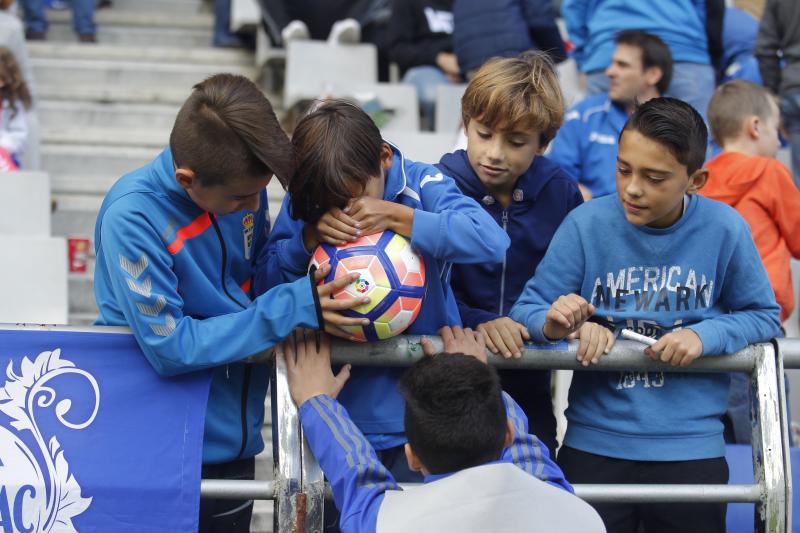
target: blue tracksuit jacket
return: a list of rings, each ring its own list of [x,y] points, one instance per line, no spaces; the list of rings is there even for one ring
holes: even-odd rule
[[[153,162],[121,178],[109,191],[98,214],[95,232],[96,264],[94,287],[100,313],[96,325],[130,326],[143,352],[158,373],[167,376],[203,369],[214,369],[206,417],[203,456],[204,464],[225,462],[254,456],[264,448],[261,433],[269,370],[265,367],[242,363],[243,359],[270,348],[298,326],[318,327],[313,290],[307,277],[277,287],[256,299],[250,286],[260,250],[265,247],[269,225],[266,192],[262,193],[258,212],[243,211],[220,217],[201,211],[175,180],[171,153],[167,148]]]
[[[411,244],[422,255],[426,269],[426,290],[420,314],[407,330],[406,334],[434,334],[443,325],[460,325],[459,311],[448,281],[453,263],[500,263],[509,245],[509,237],[475,201],[461,194],[453,180],[430,165],[406,160],[398,149],[394,148],[393,164],[386,175],[384,200],[397,202],[414,208]],[[403,428],[403,401],[397,389],[397,382],[404,369],[359,367],[354,369],[346,387],[338,399],[348,410],[354,421],[377,449],[390,448],[404,443]],[[306,275],[311,253],[305,249],[302,239],[303,220],[293,220],[288,213],[288,196],[284,202],[265,251],[264,283],[256,283],[261,290],[281,281],[290,281]]]
[[[606,92],[588,97],[578,103],[566,113],[564,123],[551,143],[546,156],[559,165],[573,178],[590,189],[594,198],[616,193],[615,174],[619,136],[628,117],[627,112],[619,106],[611,102]]]
[[[334,399],[324,395],[318,395],[303,403],[299,411],[302,426],[310,447],[331,485],[335,503],[341,514],[340,526],[343,533],[372,533],[376,531],[378,513],[387,490],[402,490],[390,473],[380,462],[375,452],[348,415],[348,411]],[[535,435],[528,434],[528,418],[510,396],[503,393],[507,414],[515,429],[515,437],[511,446],[505,449],[499,461],[512,463],[541,480],[570,492],[574,492],[560,468],[551,460],[546,446],[542,445]],[[441,479],[444,475],[433,475],[425,477],[425,484]]]

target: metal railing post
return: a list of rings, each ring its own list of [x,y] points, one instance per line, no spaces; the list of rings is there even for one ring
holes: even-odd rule
[[[783,387],[783,376],[778,374],[778,364],[775,349],[772,344],[761,344],[751,348],[756,349],[755,365],[751,379],[751,414],[753,426],[752,449],[755,482],[762,487],[762,499],[757,505],[755,529],[757,533],[782,533],[787,531],[787,487],[784,469],[784,437],[782,419],[781,395],[775,391],[779,383]]]

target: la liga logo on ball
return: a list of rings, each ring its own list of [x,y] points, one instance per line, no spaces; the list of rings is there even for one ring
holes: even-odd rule
[[[360,276],[357,281],[332,295],[335,298],[361,298],[368,295],[370,302],[342,313],[348,316],[369,319],[369,326],[342,326],[360,342],[385,339],[400,334],[410,326],[419,314],[425,292],[425,267],[423,259],[414,252],[408,239],[391,231],[384,232],[366,236],[345,245],[335,246],[323,243],[315,249],[309,265],[320,267],[330,263],[331,271],[321,284],[357,272]]]

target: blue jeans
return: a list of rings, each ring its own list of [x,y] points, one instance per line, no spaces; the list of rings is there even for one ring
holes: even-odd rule
[[[789,143],[791,151],[791,164],[795,184],[800,190],[800,89],[794,89],[785,93],[780,96],[780,109],[783,120],[789,136]]]
[[[701,115],[707,122],[707,108],[714,91],[716,82],[713,66],[694,63],[680,62],[673,65],[673,74],[671,83],[665,95],[680,99],[693,106]]]
[[[75,32],[79,34],[94,34],[96,30],[94,19],[95,0],[70,0],[73,12],[73,27]],[[44,4],[43,0],[19,0],[24,12],[23,20],[27,31],[45,33],[48,28],[48,22],[45,13]]]
[[[416,86],[422,119],[423,129],[432,129],[434,122],[436,98],[436,87],[440,85],[453,83],[447,77],[442,70],[437,67],[429,65],[425,65],[411,68],[404,74],[402,82]]]
[[[671,96],[682,100],[692,105],[706,120],[707,108],[715,88],[715,78],[713,68],[709,65],[704,65],[693,63],[680,62],[673,65],[673,75],[671,83],[665,96]],[[587,73],[587,94],[591,95],[608,91],[608,79],[603,70]]]

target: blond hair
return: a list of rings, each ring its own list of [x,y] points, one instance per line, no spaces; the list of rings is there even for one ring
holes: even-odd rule
[[[738,137],[741,132],[744,121],[749,117],[756,116],[762,120],[767,120],[772,111],[770,100],[774,98],[765,88],[745,80],[733,80],[720,85],[715,91],[708,108],[708,118],[710,127],[714,140],[721,146],[728,140]]]
[[[563,122],[564,110],[564,101],[557,75],[552,62],[547,55],[541,52],[527,52],[515,58],[494,58],[486,62],[476,73],[469,84],[462,98],[462,117],[465,126],[472,118],[491,128],[508,130],[519,128],[532,129],[540,133],[540,142],[543,147],[551,141]]]

